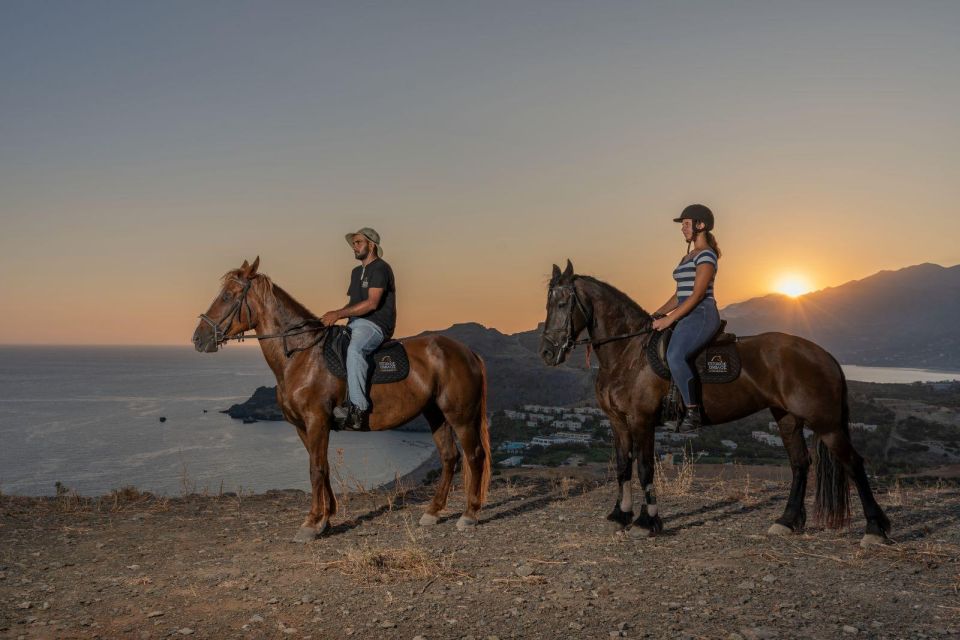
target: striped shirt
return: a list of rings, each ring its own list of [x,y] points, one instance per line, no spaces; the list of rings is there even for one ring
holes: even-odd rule
[[[676,299],[681,303],[693,294],[697,266],[701,264],[712,264],[716,270],[708,285],[704,299],[714,299],[714,282],[717,265],[717,256],[712,250],[706,249],[691,257],[684,257],[672,273],[677,284]]]

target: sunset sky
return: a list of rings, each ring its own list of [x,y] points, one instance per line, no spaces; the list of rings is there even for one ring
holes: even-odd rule
[[[0,12],[0,343],[188,344],[198,313],[206,310],[224,272],[260,255],[261,269],[317,314],[341,306],[354,258],[342,235],[365,225],[377,228],[398,280],[399,336],[473,320],[509,333],[532,328],[544,317],[545,286],[552,265],[571,257],[578,272],[593,274],[620,287],[646,308],[657,308],[674,291],[671,270],[686,248],[673,219],[686,203],[703,202],[715,211],[722,257],[715,291],[721,306],[770,292],[792,276],[819,288],[922,262],[960,263],[956,232],[960,193],[960,2],[177,2],[45,2],[5,0]]]

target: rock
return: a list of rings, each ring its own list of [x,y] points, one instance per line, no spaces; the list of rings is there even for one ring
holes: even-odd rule
[[[157,610],[156,611],[152,611],[148,613],[146,617],[149,618],[154,618],[159,617],[164,615],[164,612]]]
[[[418,635],[414,636],[413,640],[426,640],[426,637],[422,635]]]
[[[760,626],[762,627],[744,628],[740,629],[740,633],[745,640],[772,640],[778,637],[777,631],[773,628]]]
[[[535,572],[534,568],[526,564],[522,564],[514,570],[516,574],[521,577],[527,577],[533,575]]]
[[[309,604],[313,602],[314,601],[314,597],[312,595],[306,594],[302,596],[301,595],[300,601],[304,604]]]
[[[842,628],[843,633],[848,634],[854,635],[860,632],[858,628],[851,625],[844,625]]]
[[[194,630],[190,628],[185,627],[177,630],[177,633],[181,635],[192,635],[194,634]]]
[[[396,623],[389,621],[384,621],[380,623],[380,627],[385,629],[394,628],[397,626]]]
[[[748,580],[741,582],[737,584],[737,588],[740,589],[750,590],[755,588],[755,582]]]
[[[258,614],[255,614],[247,621],[252,624],[256,623],[260,623],[264,621],[264,618]]]
[[[291,635],[297,633],[297,629],[296,629],[292,627],[286,627],[282,630],[284,634]]]
[[[775,576],[771,574],[766,574],[762,579],[763,582],[768,583],[772,583],[776,581],[776,577]]]
[[[627,622],[620,622],[618,626],[618,630],[621,631],[625,631],[630,628],[630,624]]]

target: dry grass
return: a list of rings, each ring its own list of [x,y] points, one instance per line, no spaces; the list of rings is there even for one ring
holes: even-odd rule
[[[887,491],[884,502],[884,506],[889,507],[893,506],[900,507],[904,506],[904,498],[901,483],[899,478],[897,478],[893,486]]]
[[[695,473],[695,464],[691,456],[684,450],[683,461],[678,465],[674,465],[668,474],[658,458],[654,463],[654,488],[657,496],[670,497],[681,497],[690,495],[693,485]]]
[[[336,569],[343,575],[362,583],[390,583],[415,580],[432,580],[470,576],[454,568],[453,554],[438,554],[425,548],[416,537],[407,522],[407,543],[399,547],[374,547],[368,544],[345,549],[341,552],[342,558],[334,561],[317,562],[318,569]]]

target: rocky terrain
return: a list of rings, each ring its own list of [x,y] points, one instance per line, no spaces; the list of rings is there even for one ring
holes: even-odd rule
[[[275,491],[260,495],[191,495],[169,500],[127,489],[93,500],[65,493],[55,498],[0,497],[0,637],[49,638],[477,638],[946,638],[960,635],[960,488],[942,485],[894,486],[879,493],[894,526],[892,545],[860,549],[862,519],[857,516],[849,530],[827,531],[812,526],[802,534],[773,539],[764,533],[784,506],[787,490],[784,468],[698,467],[663,479],[659,486],[666,530],[656,538],[636,540],[603,519],[613,502],[614,488],[603,465],[575,469],[527,470],[496,476],[480,527],[462,534],[453,526],[462,506],[462,490],[454,489],[447,517],[431,529],[417,526],[428,487],[341,495],[340,512],[329,535],[305,546],[289,542],[308,508],[309,496],[297,491]]]

